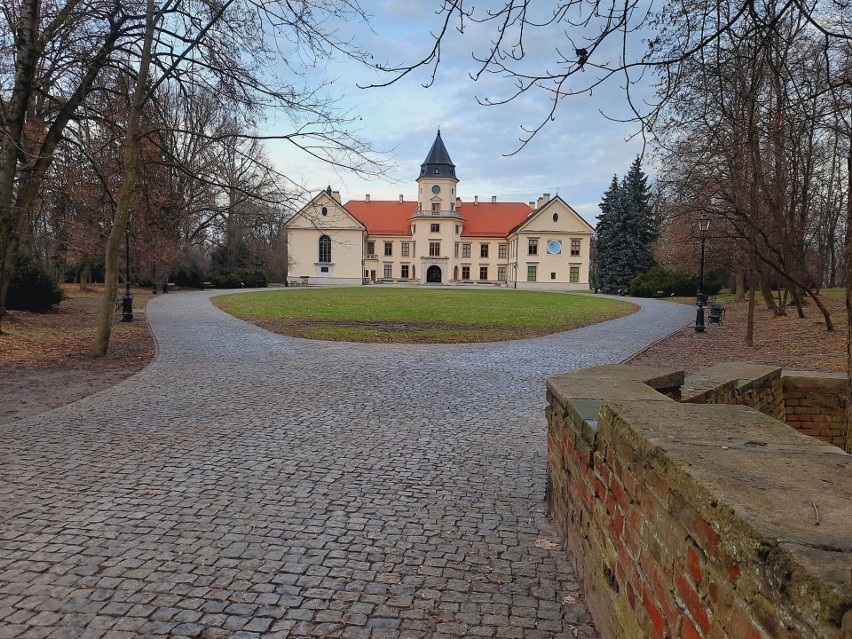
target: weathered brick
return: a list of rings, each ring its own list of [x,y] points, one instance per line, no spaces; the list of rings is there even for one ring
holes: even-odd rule
[[[675,580],[676,592],[683,601],[688,611],[697,624],[698,628],[705,634],[709,631],[710,626],[709,611],[705,603],[692,584],[685,579],[683,575],[676,575]]]

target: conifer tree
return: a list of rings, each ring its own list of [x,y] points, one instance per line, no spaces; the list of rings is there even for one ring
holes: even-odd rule
[[[653,265],[653,255],[651,246],[658,234],[651,207],[647,178],[641,168],[641,160],[637,156],[628,173],[620,182],[615,174],[608,189],[603,195],[596,239],[597,246],[596,265],[599,286],[605,290],[627,290],[631,281],[637,274],[647,272]]]

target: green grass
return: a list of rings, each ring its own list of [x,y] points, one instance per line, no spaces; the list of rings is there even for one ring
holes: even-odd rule
[[[212,300],[218,307],[236,316],[279,333],[313,339],[370,342],[398,342],[443,343],[497,341],[532,337],[575,328],[626,315],[637,310],[633,304],[602,298],[540,292],[505,290],[477,290],[356,287],[335,289],[303,289],[219,296]]]

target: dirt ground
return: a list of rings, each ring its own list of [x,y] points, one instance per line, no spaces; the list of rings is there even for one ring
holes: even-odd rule
[[[12,421],[63,405],[112,386],[145,367],[153,359],[155,346],[144,316],[144,307],[151,295],[150,290],[134,289],[134,322],[120,322],[121,313],[116,311],[109,351],[104,358],[91,358],[86,354],[94,339],[102,288],[94,286],[83,293],[74,285],[65,288],[69,297],[49,313],[41,314],[12,311],[3,319],[0,340],[0,422]]]
[[[843,297],[835,292],[824,295],[824,301],[830,312],[836,329],[831,332],[826,331],[822,315],[814,304],[805,306],[805,319],[798,318],[795,308],[789,307],[787,316],[775,317],[772,312],[764,308],[760,299],[756,300],[755,315],[754,343],[751,348],[745,344],[748,308],[747,302],[722,302],[726,309],[723,326],[711,326],[703,333],[696,333],[692,325],[650,347],[632,359],[630,364],[679,368],[689,373],[726,361],[734,361],[781,366],[786,369],[807,370],[844,371],[846,354],[845,342],[847,326]]]
[[[120,311],[116,313],[109,353],[105,358],[91,358],[86,353],[94,338],[101,289],[95,286],[82,294],[76,285],[66,288],[69,298],[48,314],[13,312],[3,321],[0,339],[0,422],[12,421],[62,405],[111,387],[143,368],[153,359],[155,348],[144,314],[144,308],[151,295],[150,290],[134,289],[135,322],[122,323]],[[704,334],[696,334],[691,326],[651,346],[630,361],[634,364],[679,368],[692,372],[723,361],[739,361],[780,365],[788,369],[845,371],[845,345],[846,323],[843,299],[839,294],[825,297],[836,325],[834,333],[825,331],[821,316],[813,305],[806,307],[806,319],[799,319],[793,308],[786,317],[777,317],[757,304],[754,347],[745,346],[747,303],[726,302],[725,325],[709,327]]]

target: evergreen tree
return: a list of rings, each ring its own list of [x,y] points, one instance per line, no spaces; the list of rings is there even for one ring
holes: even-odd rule
[[[637,274],[647,272],[653,265],[653,255],[651,246],[658,234],[651,206],[647,178],[641,168],[641,160],[637,157],[626,176],[620,182],[615,174],[608,189],[603,195],[596,239],[596,268],[599,286],[605,290],[627,290],[631,281]]]
[[[650,270],[654,265],[652,247],[653,243],[659,236],[658,226],[650,202],[650,192],[647,182],[647,177],[641,167],[641,157],[637,156],[624,179],[623,184],[630,213],[640,246],[635,257],[637,268],[637,273],[644,273]]]

